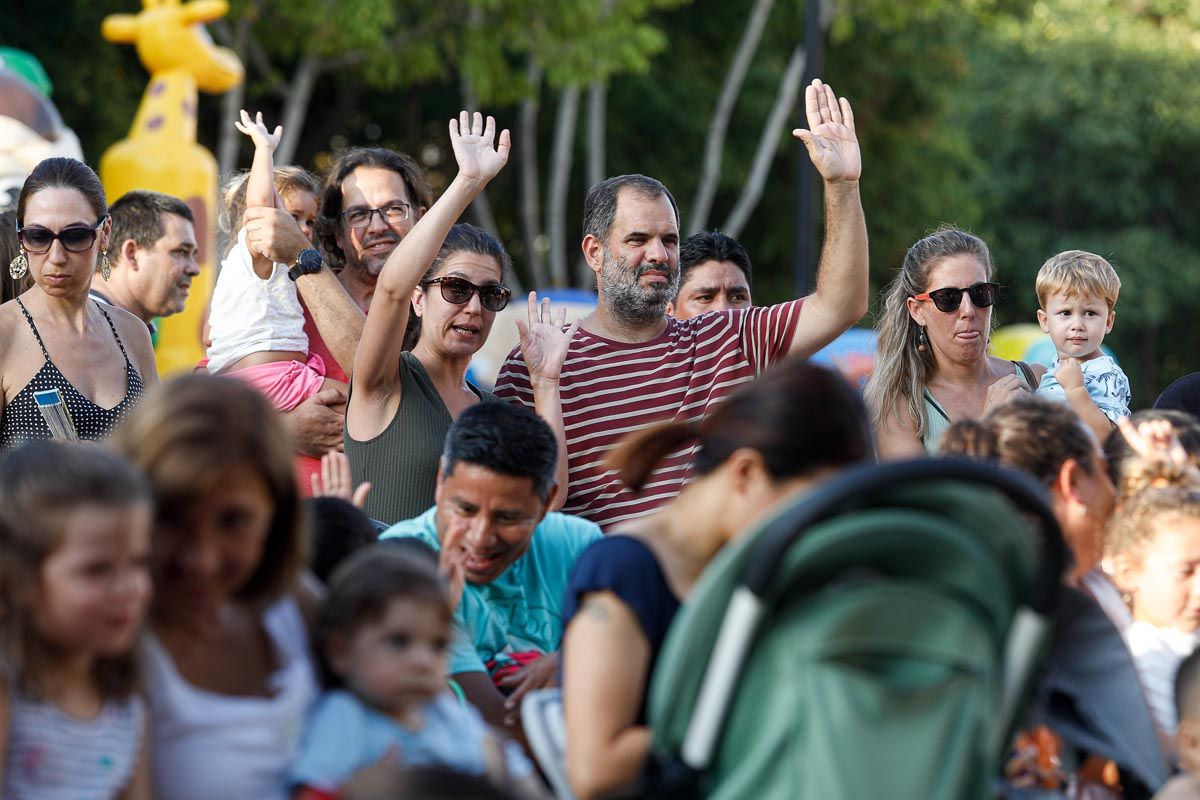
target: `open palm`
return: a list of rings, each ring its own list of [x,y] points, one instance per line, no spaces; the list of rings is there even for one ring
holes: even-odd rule
[[[496,141],[496,126],[494,118],[489,116],[485,120],[479,112],[470,115],[466,110],[460,112],[459,118],[450,120],[449,126],[451,143],[459,168],[459,174],[465,177],[489,182],[507,164],[510,148],[509,130],[503,130]]]
[[[805,144],[812,162],[825,181],[831,183],[857,181],[861,175],[862,166],[860,149],[855,129],[853,112],[848,101],[844,98],[838,99],[831,88],[817,79],[805,91],[806,111],[809,129],[795,129],[792,134]]]
[[[542,380],[559,381],[562,366],[565,361],[571,340],[578,328],[578,321],[565,328],[566,309],[559,308],[557,320],[551,311],[548,298],[543,299],[539,305],[536,292],[530,292],[528,302],[528,322],[517,320],[522,355],[532,381]]]

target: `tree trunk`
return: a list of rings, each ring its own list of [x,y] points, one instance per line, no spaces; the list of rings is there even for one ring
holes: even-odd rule
[[[793,51],[784,75],[780,83],[775,102],[764,126],[757,148],[750,174],[734,207],[722,227],[723,232],[732,237],[738,237],[761,198],[771,164],[778,150],[779,136],[785,129],[801,87],[806,59],[804,49],[798,44]]]
[[[606,178],[606,119],[607,85],[603,82],[598,81],[591,84],[589,91],[587,139],[587,184],[589,188],[598,184]],[[576,285],[582,288],[592,288],[595,276],[581,252],[577,261],[577,278]]]
[[[283,113],[283,137],[274,155],[276,165],[290,164],[294,160],[296,149],[300,139],[316,80],[323,68],[320,59],[312,53],[305,53],[298,65],[288,90]]]
[[[560,93],[552,155],[552,161],[545,208],[546,226],[550,247],[550,269],[553,286],[563,288],[570,286],[566,237],[566,204],[573,158],[580,92],[579,86],[567,86]]]
[[[244,105],[246,80],[242,80],[222,97],[220,124],[218,139],[218,152],[219,184],[223,184],[236,170],[242,135],[234,126],[234,121],[238,119],[238,112]],[[244,65],[245,65],[248,40],[251,32],[251,20],[247,14],[237,20],[232,39],[226,45],[232,48]]]
[[[775,0],[755,0],[754,6],[736,50],[717,101],[707,133],[701,174],[689,218],[688,235],[698,232],[706,227],[721,174],[723,149],[730,119],[747,72],[757,48]]]
[[[521,166],[520,177],[520,213],[527,261],[534,286],[540,290],[550,285],[545,258],[545,241],[539,221],[540,200],[537,137],[542,71],[537,59],[531,56],[527,71],[529,86],[529,95],[522,101],[520,109],[518,142]]]

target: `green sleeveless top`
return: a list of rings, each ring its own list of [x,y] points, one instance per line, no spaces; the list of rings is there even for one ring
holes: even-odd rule
[[[947,413],[927,389],[924,392],[924,407],[926,419],[926,430],[922,442],[928,455],[933,456],[937,455],[943,435],[952,423]],[[1030,392],[1035,391],[1036,387],[1032,370],[1024,361],[1012,361],[1015,373]]]
[[[400,370],[402,399],[394,417],[382,432],[368,440],[356,440],[344,429],[344,450],[349,462],[354,487],[365,480],[373,483],[364,509],[369,517],[389,525],[418,516],[433,506],[439,458],[443,450],[445,437],[452,423],[450,414],[422,364],[408,351],[401,353]],[[468,384],[471,390],[483,401],[501,402],[491,394]]]

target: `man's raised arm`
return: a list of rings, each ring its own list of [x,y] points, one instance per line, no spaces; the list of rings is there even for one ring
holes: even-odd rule
[[[837,98],[832,89],[818,79],[805,89],[805,101],[809,130],[795,129],[792,134],[805,144],[811,160],[824,182],[825,232],[815,291],[804,301],[788,353],[807,356],[823,347],[861,319],[868,310],[869,279],[868,238],[859,190],[862,163],[851,106],[845,98]]]

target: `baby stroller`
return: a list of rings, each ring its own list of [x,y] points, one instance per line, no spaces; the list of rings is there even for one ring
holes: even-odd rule
[[[1059,528],[1039,486],[1015,472],[957,460],[925,460],[853,469],[787,507],[725,551],[709,566],[671,629],[650,685],[649,718],[654,734],[654,764],[647,796],[660,797],[939,800],[989,797],[1020,709],[1043,651],[1067,556]]]

